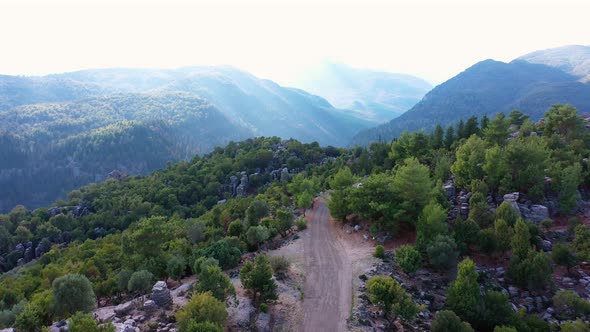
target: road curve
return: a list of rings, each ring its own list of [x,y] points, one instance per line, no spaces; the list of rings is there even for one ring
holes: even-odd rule
[[[346,320],[350,315],[352,295],[352,270],[350,261],[330,222],[329,211],[323,199],[317,198],[314,203],[314,209],[307,211],[307,216],[309,232],[304,239],[304,253],[305,283],[303,308],[304,306],[304,319],[300,331],[309,332],[316,332],[346,331]]]

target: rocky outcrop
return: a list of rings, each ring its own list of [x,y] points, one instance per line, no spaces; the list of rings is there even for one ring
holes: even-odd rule
[[[164,281],[159,281],[152,287],[152,297],[151,297],[155,304],[159,307],[165,307],[169,306],[172,302],[172,298],[170,294],[170,291]]]
[[[125,316],[126,315],[133,310],[135,306],[134,305],[133,301],[128,301],[130,302],[127,302],[117,305],[114,309],[115,314],[119,317]]]

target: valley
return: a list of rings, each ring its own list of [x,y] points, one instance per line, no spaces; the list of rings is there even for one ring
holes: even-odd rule
[[[587,45],[531,52],[510,62],[483,60],[431,90],[427,82],[416,77],[336,65],[307,83],[335,103],[300,89],[287,87],[229,66],[185,67],[177,69],[98,69],[39,76],[0,76],[0,303],[0,332],[143,332],[298,331],[569,332],[590,330],[590,120]]]

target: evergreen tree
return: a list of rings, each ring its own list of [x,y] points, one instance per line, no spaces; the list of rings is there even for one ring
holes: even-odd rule
[[[481,166],[484,164],[485,158],[486,145],[484,141],[477,136],[472,136],[456,151],[456,162],[452,165],[451,170],[455,176],[455,180],[458,186],[465,189],[474,180],[483,178],[484,172]]]
[[[460,140],[469,137],[466,135],[465,124],[462,118],[457,125],[457,131],[456,129],[457,139]]]
[[[450,149],[452,145],[455,141],[455,137],[454,130],[453,126],[448,126],[445,132],[444,144],[447,149]]]
[[[264,302],[268,300],[273,300],[277,298],[276,288],[277,289],[276,282],[272,279],[273,273],[272,268],[266,256],[264,255],[257,255],[253,264],[250,260],[244,264],[240,272],[240,279],[244,287],[252,292],[254,303],[258,300]]]
[[[510,124],[510,120],[505,118],[505,115],[502,113],[498,113],[489,123],[487,127],[484,131],[484,136],[485,140],[492,144],[504,146],[508,137]]]
[[[479,289],[479,285],[477,281],[478,277],[474,263],[471,259],[467,258],[458,265],[458,274],[456,279],[450,286],[447,292],[447,304],[448,308],[456,313],[460,317],[468,321],[472,321],[477,319],[478,310],[481,299]]]
[[[448,228],[446,223],[447,215],[446,211],[436,202],[431,202],[425,206],[421,214],[416,227],[416,242],[415,244],[418,250],[424,252],[428,246],[434,239],[438,235],[442,235],[448,233]]]
[[[494,223],[494,228],[495,236],[497,243],[496,247],[500,252],[504,253],[510,248],[512,239],[514,232],[513,230],[504,219],[497,219]]]
[[[438,149],[442,148],[444,144],[443,139],[444,132],[442,127],[441,125],[437,125],[434,131],[432,136],[431,145],[432,149]]]
[[[467,121],[465,125],[465,137],[469,137],[472,135],[478,134],[479,132],[478,124],[478,120],[476,116],[471,116]]]

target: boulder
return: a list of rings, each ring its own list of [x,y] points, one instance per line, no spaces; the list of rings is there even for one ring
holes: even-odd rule
[[[541,240],[540,242],[542,250],[545,252],[553,251],[552,250],[552,245],[551,241],[547,240]]]
[[[269,332],[271,331],[270,326],[270,314],[266,313],[260,313],[257,318],[256,321],[256,326],[258,331],[261,332]]]
[[[163,281],[159,281],[153,286],[152,291],[152,299],[157,306],[162,307],[166,307],[172,303],[172,298],[170,294],[170,292],[165,282]]]
[[[454,199],[456,193],[456,189],[454,183],[451,181],[449,181],[443,185],[443,190],[444,190],[447,197],[447,199],[451,200]]]
[[[127,315],[128,313],[134,309],[134,305],[133,301],[129,301],[118,305],[114,308],[114,311],[117,316],[120,317]]]
[[[146,312],[152,312],[158,309],[158,307],[153,300],[148,300],[144,302],[143,306],[143,310]]]
[[[506,194],[503,196],[503,200],[507,201],[511,201],[514,202],[518,201],[519,197],[520,197],[520,193],[519,192],[516,192],[512,193]]]
[[[528,215],[525,215],[525,218],[530,220],[534,222],[539,222],[545,219],[549,218],[549,210],[546,206],[542,205],[534,204],[535,205],[531,205],[529,211]]]

